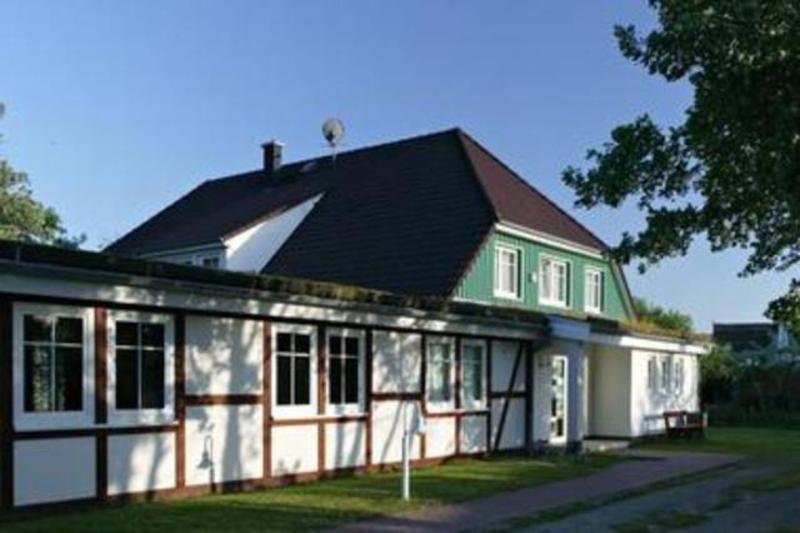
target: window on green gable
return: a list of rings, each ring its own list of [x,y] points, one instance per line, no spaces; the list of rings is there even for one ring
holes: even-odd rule
[[[502,245],[498,245],[495,249],[494,274],[494,295],[498,297],[517,299],[521,298],[520,283],[520,249]]]
[[[603,312],[604,302],[604,276],[603,272],[595,268],[586,268],[584,278],[584,305],[585,311],[592,313],[599,313]]]
[[[566,261],[547,256],[542,256],[540,260],[540,272],[539,301],[541,304],[560,307],[567,307],[569,303],[570,271],[570,264]]]

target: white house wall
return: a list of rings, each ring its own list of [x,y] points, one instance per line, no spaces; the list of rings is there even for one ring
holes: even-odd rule
[[[419,402],[391,401],[381,401],[372,403],[372,418],[373,428],[372,439],[373,461],[377,464],[388,464],[401,462],[402,452],[401,439],[403,434],[405,409],[410,409],[414,412],[418,412],[421,408]],[[413,438],[411,449],[411,459],[419,459],[421,455],[421,438],[417,433]]]
[[[330,470],[359,467],[366,465],[366,423],[360,421],[325,425],[325,469]]]
[[[631,397],[631,436],[636,437],[664,431],[663,411],[682,410],[695,411],[699,409],[699,356],[680,353],[661,352],[646,350],[631,350],[631,385],[630,389]],[[684,360],[685,383],[681,392],[674,387],[670,386],[666,390],[659,386],[654,390],[650,390],[648,386],[648,360],[654,356],[659,363],[666,357],[672,362],[679,360]]]
[[[318,424],[305,424],[294,426],[277,426],[272,428],[272,475],[277,476],[316,472],[318,468],[318,461],[319,429]]]
[[[263,325],[260,321],[196,316],[188,316],[186,322],[186,359],[187,371],[186,392],[193,395],[212,394],[258,394],[262,391],[263,355]]]
[[[520,449],[525,447],[525,398],[514,398],[509,400],[509,404],[505,423],[499,445],[500,450]],[[491,441],[493,447],[496,442],[502,414],[506,400],[500,399],[495,399],[491,401],[491,416],[492,428]]]
[[[386,331],[375,331],[373,339],[373,391],[379,393],[389,393],[406,392],[411,393],[420,392],[422,336],[418,334],[403,333]]]
[[[505,392],[508,390],[515,362],[520,352],[520,343],[509,341],[494,341],[492,344],[492,391],[500,393]],[[517,393],[525,390],[525,356],[524,345],[520,363],[512,390]]]
[[[589,435],[601,437],[627,437],[631,435],[631,365],[630,350],[606,346],[596,346],[589,358],[589,375],[591,395],[589,419]]]
[[[467,454],[474,454],[487,451],[487,426],[485,416],[465,416],[461,418],[459,440],[460,452]]]
[[[168,489],[176,487],[176,445],[174,432],[130,435],[113,435],[108,438],[108,495],[114,495]]]
[[[446,418],[434,418],[427,421],[426,426],[426,457],[434,458],[438,458],[450,456],[456,453],[456,425],[455,418],[448,417]]]
[[[515,341],[492,341],[492,351],[490,395],[491,425],[491,445],[495,445],[504,408],[507,412],[499,445],[499,450],[519,449],[525,447],[525,398],[518,396],[525,391],[526,375],[526,362],[525,345]],[[520,360],[516,376],[512,386],[511,380],[514,366],[519,355]],[[505,397],[511,384],[512,393],[518,394],[510,399]],[[508,403],[507,409],[504,407]]]
[[[95,457],[96,443],[93,437],[21,441],[14,442],[14,504],[20,506],[91,498],[96,495],[96,462]]]
[[[263,418],[261,405],[246,405],[240,406],[214,405],[188,408],[186,414],[185,431],[186,485],[197,485],[262,478],[263,470],[262,444]]]
[[[529,359],[529,351],[537,334],[529,331],[525,342],[503,336],[503,332],[521,332],[500,322],[497,328],[465,321],[454,330],[448,320],[407,317],[405,310],[393,316],[387,308],[380,316],[369,311],[315,307],[309,304],[254,301],[212,300],[197,295],[190,308],[166,309],[174,324],[176,361],[182,361],[184,374],[176,371],[176,415],[159,426],[114,426],[95,418],[94,401],[88,402],[90,417],[76,428],[15,428],[23,434],[14,440],[14,502],[19,505],[142,494],[191,488],[206,490],[226,483],[267,485],[288,475],[291,479],[319,476],[327,471],[398,464],[402,457],[401,442],[405,416],[426,415],[426,433],[413,436],[411,459],[437,460],[461,454],[481,454],[489,451],[525,448],[527,434],[540,441],[549,440],[551,357],[564,354],[568,359],[568,441],[575,442],[586,433],[635,436],[649,430],[641,421],[659,417],[664,409],[697,407],[697,356],[630,348],[621,344],[599,346],[588,340],[555,339]],[[296,418],[280,416],[270,401],[274,380],[266,388],[264,378],[275,373],[263,364],[276,355],[268,352],[277,327],[296,323],[315,332],[321,344],[311,357],[322,357],[326,328],[338,329],[337,321],[324,322],[334,316],[347,322],[346,328],[363,334],[366,343],[365,364],[371,385],[367,410],[337,414],[327,409],[325,392],[310,412]],[[486,408],[480,405],[426,413],[423,347],[427,339],[448,338],[455,346],[468,341],[488,342],[491,363],[486,368]],[[647,359],[653,355],[685,358],[686,394],[679,398],[651,396],[646,388]],[[96,318],[86,323],[99,328],[114,314],[103,317],[102,309],[117,307],[97,300],[85,303],[72,299],[55,307],[72,306]],[[313,391],[325,391],[325,372],[314,375]],[[68,471],[66,476],[52,476],[53,456]],[[437,325],[434,330],[391,330],[396,323],[414,327]],[[89,349],[96,358],[103,352],[93,330]],[[528,380],[533,380],[532,411],[528,411]],[[521,352],[520,364],[508,397],[513,369]],[[149,304],[175,301],[171,292]],[[239,309],[240,315],[223,317],[223,309]],[[60,435],[47,438],[47,432],[58,429]],[[90,291],[85,294],[102,294],[97,287]]]

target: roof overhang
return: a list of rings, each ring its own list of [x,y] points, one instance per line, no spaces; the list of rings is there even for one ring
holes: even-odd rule
[[[511,235],[550,246],[556,248],[600,260],[606,259],[603,251],[572,242],[528,228],[523,227],[506,221],[500,221],[495,224],[495,230]]]
[[[407,297],[356,287],[297,279],[227,272],[188,266],[117,257],[104,254],[0,241],[0,292],[11,294],[72,298],[93,301],[103,300],[128,305],[176,307],[258,314],[266,308],[281,314],[296,313],[302,318],[303,309],[310,310],[308,316],[310,320],[332,317],[342,320],[353,317],[366,325],[427,324],[427,329],[445,331],[448,324],[457,324],[465,334],[485,328],[502,330],[517,338],[538,339],[549,335],[548,317],[540,313],[505,309],[436,299]],[[104,288],[100,292],[86,289],[88,285]],[[165,295],[169,295],[171,302],[166,302]]]

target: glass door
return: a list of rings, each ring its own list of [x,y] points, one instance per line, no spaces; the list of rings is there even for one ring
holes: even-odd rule
[[[551,393],[550,442],[555,443],[559,443],[566,442],[567,393],[567,358],[563,356],[555,356],[552,360]]]

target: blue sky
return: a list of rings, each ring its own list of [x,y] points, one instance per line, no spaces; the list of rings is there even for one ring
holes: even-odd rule
[[[595,0],[491,2],[430,0],[411,2],[345,1],[294,2],[173,0],[141,2],[4,0],[0,5],[0,99],[7,107],[0,155],[30,175],[36,195],[61,213],[70,232],[87,234],[90,249],[109,242],[207,178],[253,169],[260,164],[260,143],[275,136],[286,143],[285,157],[291,160],[317,155],[325,149],[318,128],[327,116],[340,116],[347,125],[346,149],[460,125],[539,188],[609,242],[616,243],[623,230],[641,227],[641,217],[633,209],[589,211],[572,210],[573,194],[559,180],[563,167],[581,163],[586,150],[607,140],[610,128],[647,111],[664,123],[679,121],[691,97],[690,87],[653,78],[620,56],[611,32],[614,22],[635,23],[647,28],[655,22],[644,1],[599,2]],[[766,303],[786,287],[789,275],[768,274],[746,279],[736,277],[746,257],[740,250],[713,255],[701,240],[686,258],[668,260],[642,277],[629,267],[629,281],[636,295],[691,312],[699,328],[708,330],[712,321],[760,320]]]

